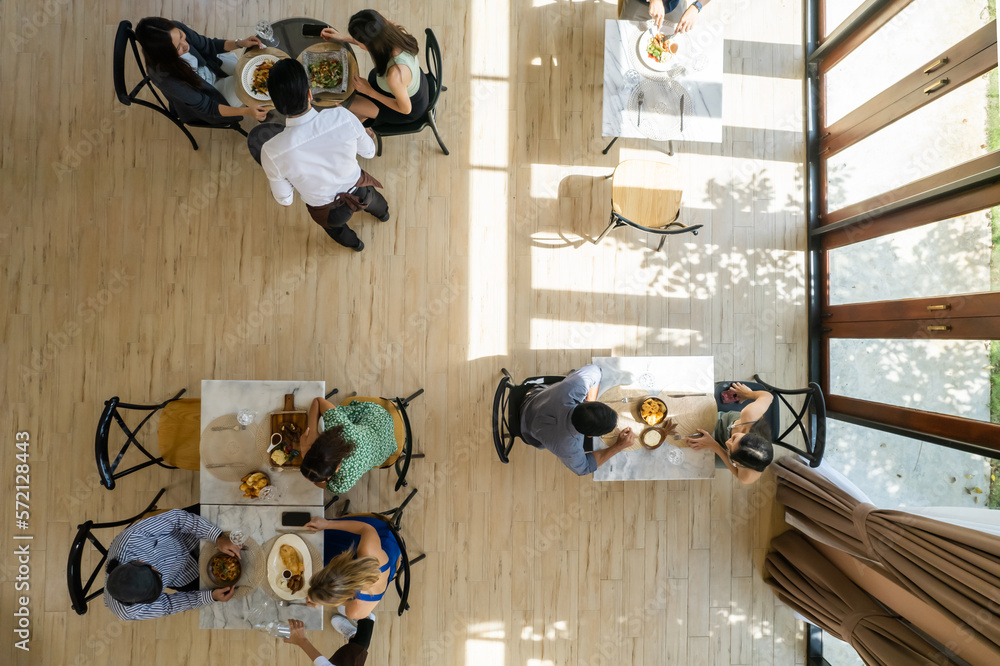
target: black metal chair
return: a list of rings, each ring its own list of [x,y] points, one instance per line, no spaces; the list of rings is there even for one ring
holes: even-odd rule
[[[382,137],[398,136],[418,133],[429,126],[432,130],[439,145],[445,155],[450,154],[441,137],[436,122],[436,107],[441,91],[447,91],[446,87],[442,85],[442,61],[440,47],[432,30],[428,28],[425,32],[426,36],[425,52],[427,67],[426,75],[430,89],[429,96],[429,105],[425,113],[418,119],[405,123],[392,124],[373,122],[372,129],[376,134],[377,156],[382,156]]]
[[[767,384],[755,373],[753,382],[743,382],[750,390],[767,390],[778,399],[773,400],[764,417],[771,427],[773,444],[783,447],[796,453],[809,461],[811,467],[818,467],[821,463],[825,448],[826,420],[825,400],[820,386],[811,381],[806,389],[783,389]],[[732,382],[718,382],[715,389],[715,398],[719,412],[732,411],[740,411],[745,404],[740,402],[722,403],[721,393],[730,387]],[[794,422],[783,431],[780,430],[780,412],[779,401],[785,405],[794,417]],[[805,443],[805,449],[790,444],[786,439],[795,429],[799,431]],[[790,395],[805,395],[804,404],[796,411],[785,397]],[[804,422],[808,418],[808,429]]]
[[[348,518],[359,516],[375,518],[385,523],[389,528],[398,543],[401,552],[400,561],[393,581],[395,585],[400,601],[397,611],[399,616],[409,609],[410,571],[411,566],[426,558],[426,554],[421,554],[410,560],[405,542],[400,532],[403,511],[406,506],[417,493],[417,489],[413,489],[399,506],[379,513],[347,514],[351,500],[347,500],[338,515],[339,518]]]
[[[227,129],[236,131],[246,138],[247,134],[242,128],[238,120],[223,124],[215,124],[195,122],[184,122],[158,94],[142,62],[131,22],[123,19],[119,24],[115,39],[113,54],[113,75],[115,91],[118,99],[125,107],[135,104],[149,108],[170,119],[185,135],[191,143],[194,150],[198,150],[198,144],[186,127],[193,127],[215,129]],[[142,78],[139,83],[129,91],[125,76],[126,58],[130,46]],[[157,104],[138,98],[143,89],[148,88],[156,100]]]
[[[380,469],[393,467],[397,475],[397,479],[394,490],[408,486],[406,479],[411,460],[425,457],[423,453],[413,453],[413,434],[407,411],[411,402],[425,391],[421,388],[406,398],[398,398],[358,397],[354,391],[344,398],[341,405],[356,401],[372,402],[386,409],[394,419],[394,432],[397,442],[397,451],[381,465]],[[340,498],[334,495],[325,505],[327,509]],[[335,388],[325,397],[328,399],[339,391]]]
[[[515,384],[509,372],[502,367],[502,376],[496,391],[493,404],[492,423],[494,445],[501,462],[509,464],[509,454],[516,438],[521,438],[520,418],[522,404],[531,389],[553,385],[563,380],[565,376],[544,376],[530,377],[520,384]]]
[[[98,577],[103,573],[109,550],[93,534],[94,530],[119,527],[131,524],[157,509],[157,504],[167,489],[162,488],[151,503],[139,514],[126,520],[104,523],[95,523],[89,520],[78,526],[78,531],[70,547],[67,566],[67,581],[72,608],[78,615],[86,614],[88,602],[103,594],[103,585],[95,591],[91,591]],[[84,584],[82,564],[84,548],[88,540],[101,554],[101,559]]]
[[[160,440],[161,456],[155,456],[136,440],[136,435],[155,413],[172,403],[177,402],[187,389],[181,389],[175,396],[156,405],[136,405],[124,402],[117,396],[105,401],[94,439],[94,453],[97,460],[97,471],[101,478],[101,485],[110,490],[114,489],[116,480],[150,466],[157,465],[165,469],[180,469],[199,470],[198,451],[184,450],[198,446],[200,434],[196,426],[193,435],[177,428],[172,427],[171,441]],[[112,422],[116,423],[125,434],[126,440],[112,463],[108,448]],[[130,446],[135,446],[149,459],[120,472],[117,470]],[[126,409],[149,412],[134,430],[130,429],[120,413],[121,409]],[[177,422],[183,424],[190,419],[190,414],[184,414],[199,407],[196,400],[180,401],[189,404],[182,410],[178,410],[178,418],[170,418],[172,426]],[[167,420],[166,413],[160,424],[162,433]],[[185,442],[180,440],[186,435],[188,440],[193,436],[195,440]],[[164,455],[172,459],[165,462]]]

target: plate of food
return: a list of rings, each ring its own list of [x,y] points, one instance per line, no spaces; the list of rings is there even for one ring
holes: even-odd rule
[[[308,589],[308,582],[312,575],[312,558],[307,545],[298,535],[286,534],[277,539],[267,557],[267,576],[269,584],[276,595],[283,600],[292,601],[305,599]]]
[[[269,101],[270,97],[268,92],[267,81],[271,69],[279,59],[276,55],[263,54],[254,57],[247,62],[243,68],[241,80],[245,91],[253,98],[260,101]]]
[[[638,415],[641,420],[649,426],[655,426],[661,423],[667,415],[667,407],[663,400],[656,397],[648,397],[639,404],[638,411]]]
[[[244,498],[250,498],[254,499],[258,498],[262,489],[269,485],[270,479],[265,473],[257,471],[249,473],[242,478],[239,488],[243,493]]]
[[[209,559],[206,573],[211,582],[220,587],[226,587],[237,584],[242,574],[242,567],[240,559],[236,557],[222,552],[218,552]]]
[[[326,93],[340,94],[345,92],[347,88],[347,75],[348,69],[345,49],[325,51],[307,51],[302,53],[302,59],[308,75],[310,88],[313,94]]]
[[[639,58],[642,63],[651,69],[658,72],[666,72],[671,65],[671,61],[681,48],[676,35],[667,35],[651,29],[641,33],[637,42],[637,49]]]

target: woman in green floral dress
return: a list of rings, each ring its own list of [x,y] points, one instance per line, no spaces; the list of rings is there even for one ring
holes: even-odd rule
[[[323,398],[316,398],[310,406],[307,429],[300,441],[300,449],[304,455],[300,471],[311,482],[336,494],[347,492],[366,472],[383,464],[397,449],[392,416],[382,406],[369,402],[355,402],[337,407]]]

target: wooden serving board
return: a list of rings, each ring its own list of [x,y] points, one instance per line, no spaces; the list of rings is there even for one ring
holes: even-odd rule
[[[270,435],[277,433],[281,433],[281,426],[286,423],[295,423],[303,434],[307,426],[307,421],[308,413],[305,411],[297,411],[294,407],[294,394],[285,394],[284,400],[283,410],[271,413],[270,416],[270,432],[268,446],[270,446]],[[273,469],[296,468],[300,467],[302,460],[302,455],[298,456],[284,465],[280,466],[275,465],[268,454],[268,460],[269,464]]]

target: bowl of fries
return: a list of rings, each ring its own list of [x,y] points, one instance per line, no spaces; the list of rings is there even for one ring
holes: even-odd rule
[[[252,472],[242,478],[239,488],[243,493],[244,498],[248,498],[257,499],[260,495],[261,491],[271,483],[269,478],[264,472]]]
[[[638,406],[638,416],[640,420],[650,426],[654,426],[660,424],[665,418],[667,414],[667,406],[662,400],[656,397],[650,396],[641,401]]]

